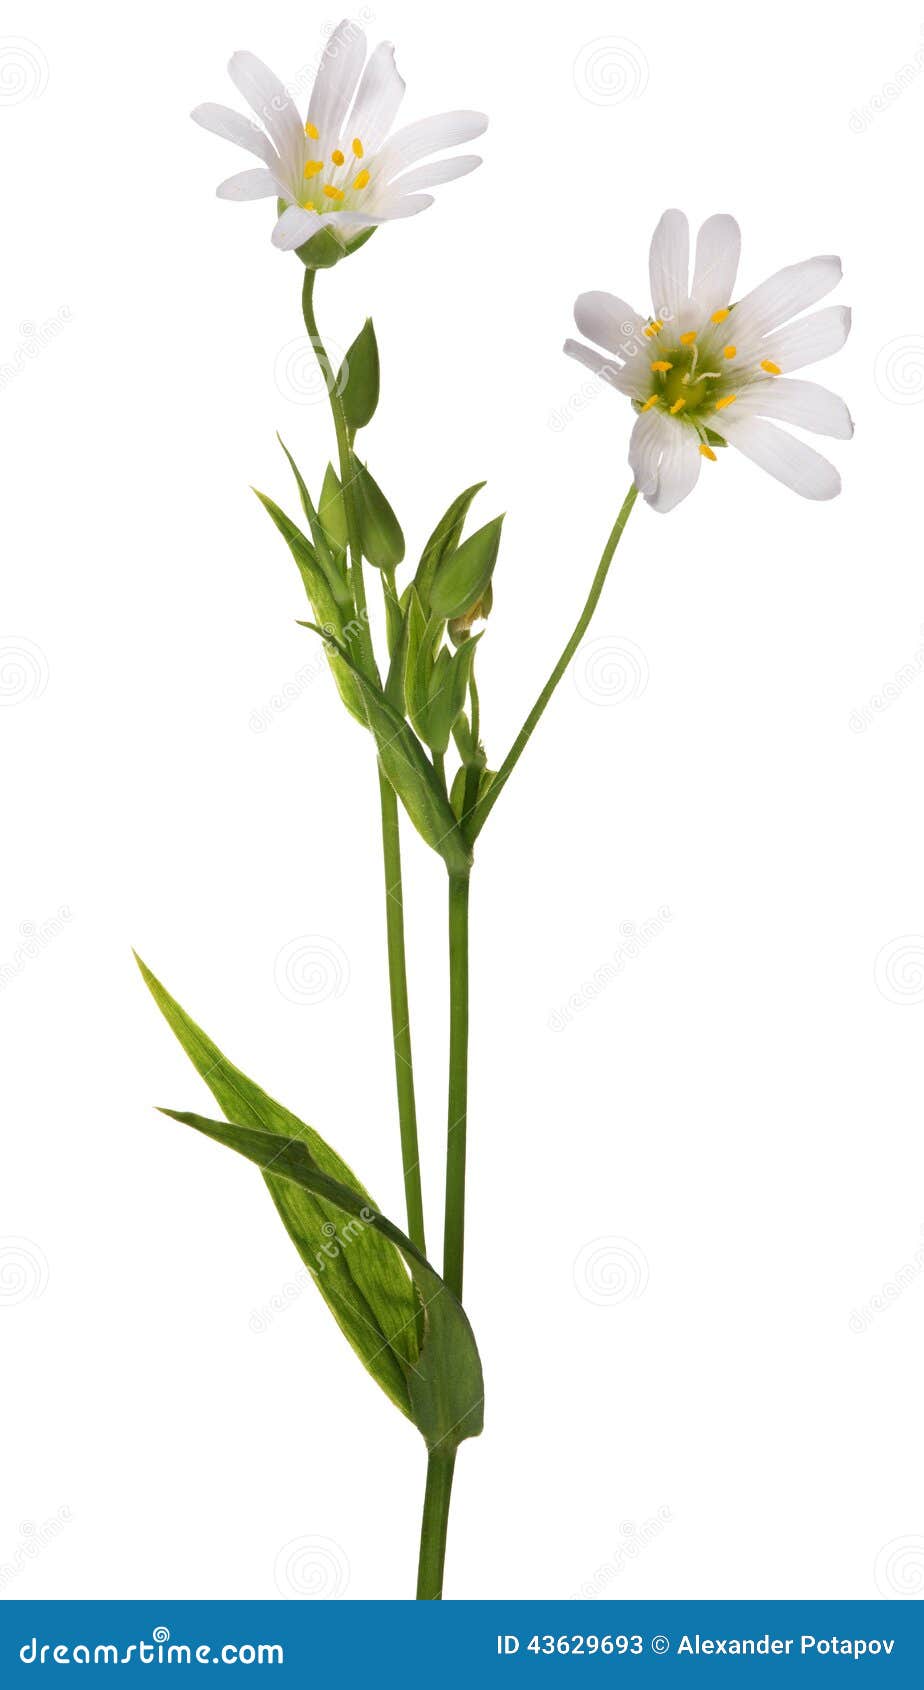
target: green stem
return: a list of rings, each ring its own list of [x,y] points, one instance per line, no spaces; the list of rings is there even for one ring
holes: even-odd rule
[[[463,1280],[467,1104],[468,994],[468,937],[469,875],[449,876],[450,1033],[443,1277],[450,1290],[461,1301]]]
[[[397,797],[380,766],[379,775],[382,841],[386,897],[386,927],[392,1028],[400,1138],[409,1237],[422,1253],[426,1253],[418,1135],[409,1012],[403,906],[403,889]],[[315,271],[306,268],[302,297],[304,322],[328,390],[338,450],[350,556],[350,579],[360,628],[360,656],[367,673],[377,678],[363,577],[361,540],[353,486],[351,436],[337,387],[337,377],[318,330],[313,301]]]
[[[573,657],[588,627],[599,599],[616,549],[637,496],[637,487],[633,485],[626,496],[607,541],[584,607],[572,633],[556,665],[487,792],[467,818],[467,832],[472,843],[478,835],[526,746],[550,699]]]
[[[451,1491],[455,1458],[455,1450],[447,1455],[432,1452],[429,1454],[421,1531],[417,1591],[417,1599],[432,1600],[441,1599]]]
[[[407,981],[401,856],[397,799],[391,784],[380,768],[379,776],[383,854],[385,878],[387,939],[390,994],[395,1070],[404,1181],[409,1235],[422,1254],[426,1253],[424,1221]]]

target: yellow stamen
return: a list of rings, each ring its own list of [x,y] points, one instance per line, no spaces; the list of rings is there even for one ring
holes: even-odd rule
[[[653,394],[645,401],[641,408],[643,412],[648,411],[658,403],[659,399],[659,394]]]
[[[650,367],[653,372],[660,373],[668,373],[673,367],[672,363],[664,360],[657,360],[651,363]]]
[[[768,359],[761,361],[760,367],[769,374],[774,375],[778,375],[782,374],[780,366]]]
[[[701,443],[699,448],[700,454],[710,461],[717,462],[716,455],[712,449],[706,443]]]
[[[323,192],[325,196],[333,200],[341,200],[345,197],[343,190],[333,185],[328,184],[323,187]]]
[[[351,145],[353,154],[356,158],[361,159],[364,155],[364,150],[362,142],[359,138],[353,138]]]
[[[331,155],[332,162],[337,166],[342,166],[345,161],[344,153],[339,149],[335,149]]]
[[[308,160],[305,165],[304,170],[304,175],[306,179],[312,178],[320,173],[323,168],[323,160]]]
[[[674,415],[678,414],[680,410],[684,408],[686,402],[685,398],[681,397],[680,396],[670,408],[670,414]]]
[[[370,180],[370,172],[366,169],[362,169],[355,178],[352,184],[353,188],[358,190],[367,186]]]
[[[316,125],[313,122],[309,121],[305,123],[305,132],[308,137],[314,140],[319,139],[319,131]]]
[[[730,308],[721,308],[713,313],[710,320],[715,324],[720,324],[726,320],[730,314]]]
[[[659,319],[655,319],[642,331],[647,338],[652,338],[658,334],[663,326],[663,321]]]
[[[724,357],[729,360],[735,358],[737,351],[736,345],[730,344],[724,348]]]
[[[316,213],[317,209],[312,200],[305,200],[301,202],[301,209],[302,209],[308,212]]]
[[[697,331],[688,331],[680,336],[680,345],[690,345],[694,343],[697,337]]]
[[[736,401],[736,395],[732,394],[724,397],[716,402],[716,410],[721,410],[729,406]]]

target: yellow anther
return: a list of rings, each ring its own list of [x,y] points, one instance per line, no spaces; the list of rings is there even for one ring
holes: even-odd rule
[[[304,170],[304,175],[306,179],[312,178],[319,174],[323,168],[323,160],[308,160],[305,165]]]
[[[354,137],[351,143],[352,152],[356,158],[361,159],[364,155],[364,150],[362,142],[358,137]]]
[[[659,394],[653,394],[645,401],[641,408],[643,412],[650,410],[653,407],[659,403]]]
[[[715,324],[720,324],[726,320],[730,314],[730,308],[721,308],[713,313],[710,320]]]
[[[312,200],[305,200],[301,202],[301,209],[308,212],[316,213],[317,209]]]
[[[331,155],[332,162],[337,166],[342,166],[345,161],[345,157],[343,153],[340,149],[335,149]]]
[[[682,397],[679,397],[670,408],[670,415],[677,415],[684,407],[686,404],[686,399]]]
[[[651,363],[650,367],[653,372],[660,373],[668,373],[673,367],[672,363],[664,360],[656,360]]]
[[[768,359],[761,361],[760,367],[769,374],[774,375],[778,375],[782,374],[780,366]]]
[[[701,443],[699,449],[701,455],[710,461],[717,461],[715,452],[705,443]]]
[[[314,140],[319,139],[319,131],[316,125],[313,122],[309,121],[305,123],[305,132],[308,137]]]
[[[352,187],[358,190],[366,187],[370,180],[370,173],[368,169],[364,169],[358,173],[353,182]]]
[[[344,199],[344,194],[343,190],[330,184],[326,184],[323,189],[324,196],[336,201]]]
[[[693,344],[697,337],[697,331],[688,331],[680,336],[680,344],[686,346]]]
[[[645,327],[643,333],[648,338],[652,338],[658,334],[663,326],[662,320],[658,319],[654,319],[649,325]]]
[[[737,353],[737,346],[730,344],[724,348],[724,357],[729,360],[734,358]]]
[[[736,395],[732,394],[724,397],[716,402],[716,410],[721,410],[728,407],[736,401]]]

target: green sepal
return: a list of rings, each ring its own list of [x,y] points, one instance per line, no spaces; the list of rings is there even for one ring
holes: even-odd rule
[[[461,822],[465,812],[465,799],[468,771],[464,764],[457,769],[453,780],[450,795],[450,804],[457,819]],[[484,797],[496,777],[496,772],[483,768],[479,778],[475,803]]]
[[[366,426],[371,420],[378,405],[380,386],[380,370],[379,355],[373,323],[369,317],[348,350],[337,377],[336,386],[348,425],[354,431]]]
[[[339,555],[333,552],[305,482],[295,461],[281,437],[277,433],[277,438],[293,472],[299,492],[302,507],[309,524],[312,539],[319,564],[323,569],[331,589],[342,611],[352,614],[353,606],[352,595],[346,573],[338,561]]]
[[[300,1190],[267,1165],[263,1175],[286,1229],[342,1331],[368,1371],[393,1402],[411,1419],[415,1417],[407,1380],[407,1368],[418,1362],[416,1327],[417,1302],[410,1282],[389,1244],[370,1226],[333,1256],[330,1247],[337,1230],[341,1205],[332,1205],[320,1191]],[[247,1128],[300,1142],[315,1169],[352,1190],[372,1211],[377,1207],[346,1163],[313,1129],[273,1099],[231,1063],[138,957],[141,974],[169,1026],[226,1116]]]
[[[340,481],[332,464],[328,464],[323,481],[318,511],[318,515],[329,543],[337,554],[345,556],[348,546],[348,528],[345,505]]]
[[[342,259],[358,251],[375,232],[375,226],[361,231],[352,240],[345,242],[334,231],[329,224],[295,250],[298,257],[306,267],[312,269],[331,268]],[[286,201],[277,198],[277,213],[281,216],[286,207]]]
[[[412,583],[408,592],[405,616],[407,635],[405,664],[403,680],[406,712],[419,735],[426,738],[430,675],[433,667],[432,640],[428,638],[428,624],[416,587]]]
[[[405,543],[403,533],[392,508],[368,469],[354,455],[353,462],[354,487],[363,555],[376,568],[392,571],[405,557]]]
[[[705,431],[707,440],[711,446],[716,447],[723,448],[727,446],[727,440],[710,428],[706,426]]]
[[[367,1228],[391,1250],[398,1266],[402,1257],[411,1275],[423,1315],[423,1339],[417,1356],[403,1365],[412,1416],[429,1449],[450,1455],[464,1439],[479,1435],[483,1428],[484,1383],[476,1341],[465,1312],[434,1268],[399,1228],[377,1211],[366,1196],[321,1171],[303,1142],[272,1132],[216,1121],[191,1113],[165,1109],[161,1112],[241,1154],[274,1177],[362,1221],[364,1238]]]
[[[440,562],[434,574],[430,591],[430,603],[433,612],[446,620],[464,615],[482,598],[491,580],[497,557],[503,520],[502,515],[489,522],[463,542]]]
[[[345,623],[340,605],[331,588],[327,575],[320,562],[318,553],[303,533],[268,496],[254,488],[256,495],[287,543],[298,568],[310,604],[317,621],[335,637],[340,646],[348,647],[352,638],[360,631],[360,624],[351,618]],[[369,725],[363,698],[352,672],[339,655],[337,646],[328,641],[327,654],[330,667],[341,698],[349,711],[365,727]]]
[[[471,866],[471,851],[458,826],[449,805],[447,796],[418,738],[398,710],[393,707],[379,684],[354,665],[343,647],[338,645],[339,652],[361,690],[366,708],[368,723],[376,739],[381,765],[416,828],[428,844],[442,856],[450,874],[466,874]],[[336,644],[334,637],[313,623],[303,623],[323,638]]]
[[[416,574],[414,583],[423,604],[429,612],[430,606],[430,590],[434,573],[443,559],[458,546],[467,513],[474,498],[486,483],[482,482],[471,486],[453,500],[431,534],[423,550]]]

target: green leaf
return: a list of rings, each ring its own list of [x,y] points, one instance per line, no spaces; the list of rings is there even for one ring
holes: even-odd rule
[[[413,1418],[406,1370],[417,1363],[416,1301],[408,1278],[387,1241],[371,1226],[348,1241],[336,1256],[330,1256],[341,1205],[331,1205],[321,1193],[298,1188],[265,1165],[266,1182],[286,1229],[347,1339],[376,1381],[401,1411]],[[281,1135],[303,1145],[314,1166],[331,1179],[351,1188],[372,1211],[377,1207],[346,1163],[313,1129],[274,1100],[232,1064],[178,1004],[138,957],[140,971],[158,1007],[226,1116],[248,1128]]]
[[[441,561],[434,574],[430,594],[432,612],[446,619],[461,616],[481,599],[491,580],[498,553],[503,516],[498,516],[472,535]]]
[[[468,509],[477,493],[486,484],[482,482],[470,486],[451,503],[425,545],[415,577],[415,585],[424,605],[429,609],[431,584],[436,568],[443,559],[458,546]]]
[[[432,749],[444,754],[447,749],[454,724],[463,711],[477,645],[481,634],[465,642],[452,656],[444,647],[435,666],[428,711],[429,743]]]
[[[265,1171],[272,1168],[272,1179],[291,1182],[297,1189],[358,1218],[406,1262],[418,1293],[424,1316],[424,1336],[418,1355],[404,1367],[413,1418],[431,1451],[437,1449],[448,1454],[467,1438],[479,1435],[483,1427],[483,1377],[477,1346],[466,1314],[439,1275],[400,1229],[377,1211],[366,1196],[320,1171],[305,1144],[285,1135],[215,1121],[190,1113],[163,1109],[163,1113],[240,1153]]]
[[[339,647],[342,659],[347,663],[361,690],[366,707],[368,722],[376,739],[381,765],[415,826],[427,843],[442,856],[451,875],[467,873],[471,865],[471,853],[451,810],[446,793],[420,743],[410,726],[391,704],[380,686],[354,664],[343,648]],[[305,623],[328,641],[333,637],[314,625]]]
[[[369,471],[355,456],[353,460],[354,488],[360,528],[363,554],[374,567],[391,571],[403,560],[405,552],[404,536],[393,510]]]
[[[317,559],[324,572],[331,590],[342,611],[350,613],[353,608],[352,596],[345,571],[340,566],[328,543],[327,537],[305,482],[292,455],[277,432],[277,438],[293,472],[299,492],[302,508],[308,521]]]
[[[404,681],[406,707],[408,716],[421,737],[426,738],[430,679],[433,665],[433,646],[428,634],[428,623],[414,584],[409,590],[406,614],[408,634]]]
[[[328,464],[323,483],[318,514],[329,542],[337,553],[345,554],[348,546],[348,530],[345,506],[340,481],[332,465]]]
[[[354,431],[367,425],[373,416],[378,405],[380,382],[379,354],[372,320],[368,319],[349,349],[337,377],[336,389],[339,394],[348,425]]]
[[[263,506],[286,541],[299,569],[308,599],[317,621],[337,639],[341,645],[348,647],[361,625],[354,620],[344,623],[339,603],[333,593],[325,570],[321,567],[318,554],[303,533],[268,496],[254,489]],[[362,696],[350,671],[339,656],[337,646],[328,643],[327,655],[330,667],[341,698],[350,712],[365,728],[369,725]]]

